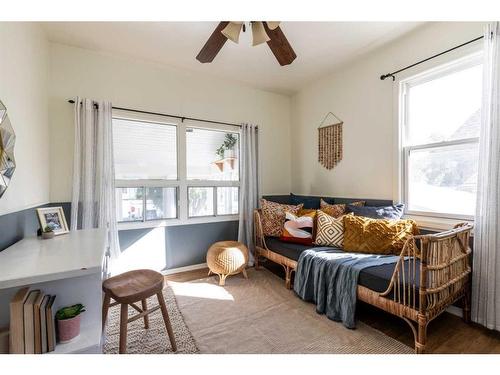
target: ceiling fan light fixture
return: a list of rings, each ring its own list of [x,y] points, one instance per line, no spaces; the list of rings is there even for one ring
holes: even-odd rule
[[[275,30],[278,26],[279,28],[280,23],[279,21],[266,21],[266,23],[268,27],[271,30]]]
[[[226,38],[234,42],[234,43],[238,43],[239,41],[239,36],[242,28],[243,22],[229,22],[229,23],[221,32]]]
[[[265,43],[270,40],[270,39],[266,32],[262,21],[256,21],[252,22],[252,29],[253,41],[252,46],[255,46],[260,44]]]

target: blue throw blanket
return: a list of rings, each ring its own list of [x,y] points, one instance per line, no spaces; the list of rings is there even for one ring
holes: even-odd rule
[[[306,301],[315,303],[317,313],[325,313],[329,319],[342,322],[348,328],[355,328],[355,313],[357,294],[358,277],[361,270],[368,267],[397,262],[400,256],[351,253],[329,247],[330,248],[315,248],[304,251],[299,257],[294,284],[294,290],[300,298]]]

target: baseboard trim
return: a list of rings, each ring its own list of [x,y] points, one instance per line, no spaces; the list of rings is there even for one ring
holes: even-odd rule
[[[161,272],[164,275],[170,275],[179,273],[184,272],[201,269],[206,268],[207,268],[207,264],[206,263],[202,263],[200,264],[193,265],[182,267],[174,268],[165,270]]]
[[[463,318],[463,311],[461,308],[452,305],[447,308],[446,307],[446,311],[452,314],[461,318]]]

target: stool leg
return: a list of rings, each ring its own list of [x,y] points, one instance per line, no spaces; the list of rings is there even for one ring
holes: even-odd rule
[[[102,310],[102,330],[104,330],[106,323],[108,313],[111,297],[106,293],[105,293]]]
[[[120,333],[119,350],[119,354],[125,354],[126,352],[127,340],[127,335],[128,313],[128,304],[121,304],[120,326]]]
[[[157,292],[157,297],[161,310],[164,321],[168,334],[173,351],[175,352],[177,351],[177,347],[173,330],[171,325],[166,306],[163,296],[161,292],[159,292],[158,294]]]
[[[224,274],[220,274],[219,277],[219,286],[225,286],[225,282],[227,275]]]
[[[149,317],[150,316],[146,315],[144,317],[144,328],[147,329],[149,328]],[[146,299],[144,299],[140,302],[142,302],[142,310],[145,311],[147,310],[147,303]]]
[[[242,272],[245,279],[249,279],[248,278],[247,272],[245,268],[243,268]]]

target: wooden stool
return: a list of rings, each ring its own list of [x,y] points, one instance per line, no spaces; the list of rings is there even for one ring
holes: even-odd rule
[[[110,278],[103,282],[102,287],[105,294],[104,298],[102,316],[102,329],[104,330],[109,307],[121,304],[119,353],[126,353],[127,333],[127,324],[143,317],[145,330],[149,328],[149,319],[148,315],[160,308],[173,351],[177,351],[175,339],[162,292],[164,284],[164,277],[159,273],[152,270],[143,269],[130,271]],[[148,310],[146,299],[156,294],[159,304],[153,308]],[[140,313],[128,319],[128,304]],[[135,303],[141,301],[142,309],[138,307]],[[111,303],[111,297],[115,302]]]

